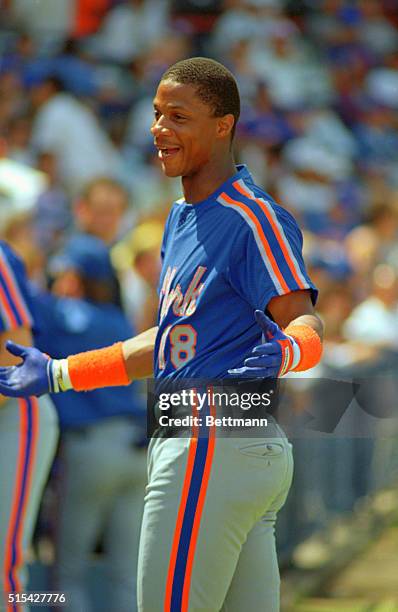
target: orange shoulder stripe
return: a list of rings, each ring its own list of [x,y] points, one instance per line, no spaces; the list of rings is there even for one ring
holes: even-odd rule
[[[269,244],[266,238],[262,227],[258,219],[250,208],[245,204],[232,198],[224,192],[222,194],[222,198],[231,204],[235,205],[245,212],[245,213],[251,220],[255,226],[259,237],[269,260],[273,271],[279,282],[284,292],[288,293],[290,290],[278,266]]]
[[[271,226],[280,247],[284,255],[286,261],[292,274],[298,285],[301,289],[305,288],[303,283],[297,274],[296,267],[290,256],[290,255],[286,247],[286,243],[274,221],[267,206],[260,199],[255,197],[253,198],[249,192],[242,188],[242,186],[237,182],[233,183],[233,185],[241,194],[254,201],[259,205],[261,209],[264,213]]]

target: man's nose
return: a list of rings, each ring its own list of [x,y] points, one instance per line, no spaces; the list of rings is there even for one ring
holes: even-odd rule
[[[154,136],[163,132],[170,132],[170,128],[167,124],[167,121],[162,117],[152,123],[151,130],[151,131]]]

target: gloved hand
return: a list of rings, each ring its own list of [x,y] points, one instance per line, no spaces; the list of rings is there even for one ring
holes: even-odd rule
[[[6,343],[6,347],[9,352],[14,355],[23,359],[22,363],[13,366],[5,367],[0,367],[0,394],[11,397],[20,397],[39,396],[54,390],[52,375],[51,364],[52,360],[46,355],[36,348],[21,346],[9,340]]]
[[[263,332],[265,342],[255,347],[252,351],[251,356],[245,359],[243,367],[232,369],[228,371],[231,375],[242,378],[254,379],[255,378],[276,378],[282,376],[292,368],[295,355],[294,350],[295,346],[299,349],[293,338],[285,334],[276,323],[271,320],[265,313],[260,310],[255,310],[255,318]]]

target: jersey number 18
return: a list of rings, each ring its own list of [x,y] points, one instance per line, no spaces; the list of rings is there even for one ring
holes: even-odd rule
[[[170,358],[174,368],[178,369],[194,357],[197,340],[197,334],[195,330],[191,325],[183,324],[174,326],[170,325],[164,330],[160,341],[158,359],[159,369],[163,370],[166,366],[165,355],[165,348],[168,336],[170,340]]]

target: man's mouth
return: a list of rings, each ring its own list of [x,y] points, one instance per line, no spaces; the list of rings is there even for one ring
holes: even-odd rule
[[[167,147],[163,147],[157,146],[158,150],[158,158],[161,160],[165,160],[171,157],[176,154],[180,151],[180,147],[173,147],[171,146]]]

